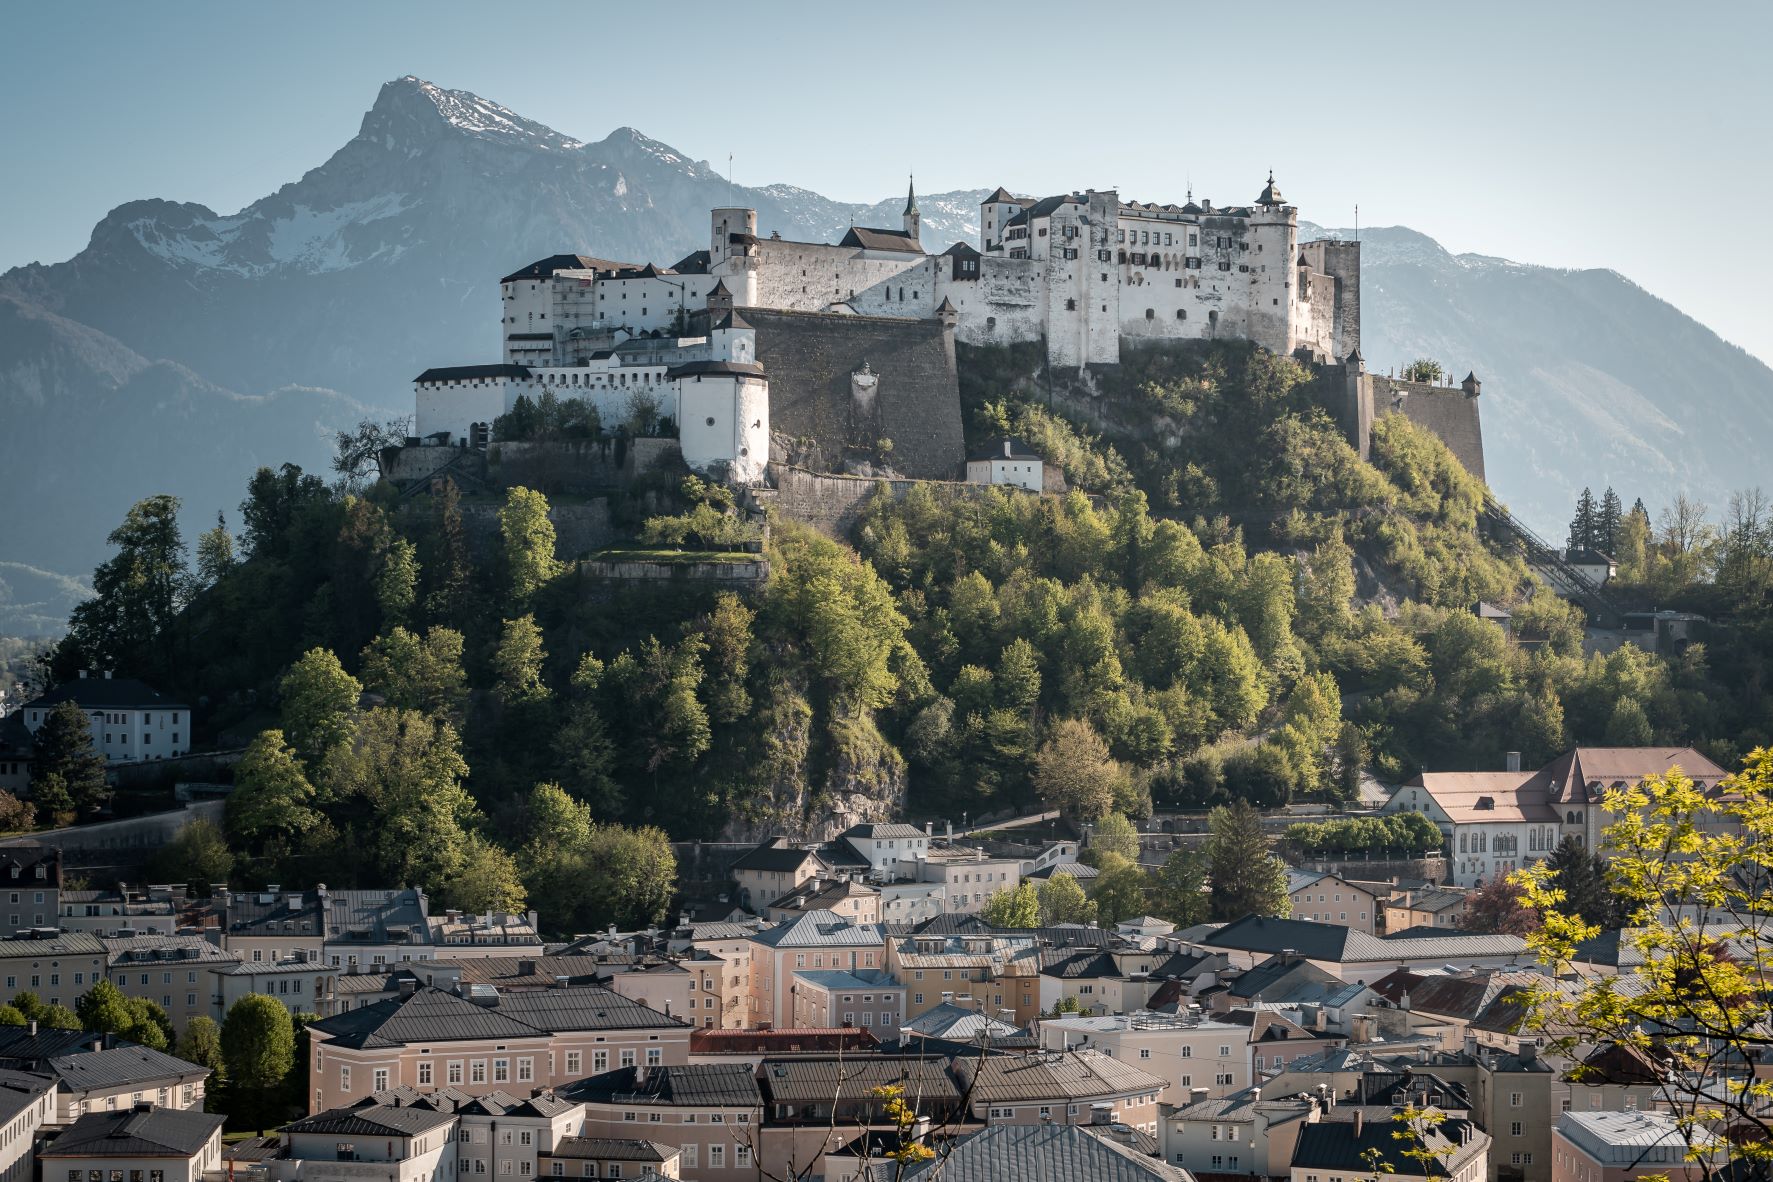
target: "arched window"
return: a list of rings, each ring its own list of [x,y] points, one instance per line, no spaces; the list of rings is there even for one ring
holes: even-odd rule
[[[1155,316],[1154,309],[1148,307],[1145,311],[1145,318],[1149,321],[1154,320]]]

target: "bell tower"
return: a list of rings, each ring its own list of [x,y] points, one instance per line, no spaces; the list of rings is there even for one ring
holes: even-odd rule
[[[903,213],[903,224],[905,233],[913,240],[920,240],[920,215],[917,207],[914,186],[914,177],[908,185],[908,195],[907,204]]]

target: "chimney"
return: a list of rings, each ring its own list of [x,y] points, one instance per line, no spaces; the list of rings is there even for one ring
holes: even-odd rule
[[[413,996],[416,992],[418,985],[417,980],[412,978],[401,978],[397,984],[399,996],[403,998]]]
[[[1297,957],[1296,949],[1282,949],[1281,956],[1281,965],[1290,965],[1294,963]]]
[[[953,837],[953,829],[951,820],[947,820],[945,823],[945,830],[947,839],[951,841]]]
[[[525,977],[535,975],[537,968],[537,962],[532,959],[523,959],[518,962],[518,976]]]
[[[1357,1107],[1353,1114],[1353,1134],[1357,1140],[1362,1136],[1364,1122],[1362,1110]]]
[[[1010,440],[1006,438],[1003,442],[1003,453],[1006,458],[1011,457],[1011,444]]]
[[[1103,1102],[1092,1104],[1091,1109],[1091,1125],[1111,1125],[1115,1123],[1113,1104]]]
[[[28,1022],[28,1034],[33,1037],[37,1035],[38,1031],[38,1023],[34,1018]]]
[[[1506,760],[1506,770],[1510,773],[1517,773],[1521,771],[1521,753],[1518,751],[1508,751],[1505,756]]]

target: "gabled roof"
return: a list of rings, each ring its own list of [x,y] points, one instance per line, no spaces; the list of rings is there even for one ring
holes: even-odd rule
[[[1547,802],[1543,789],[1535,789],[1527,775],[1519,772],[1425,772],[1409,783],[1424,789],[1454,824],[1479,823],[1544,822],[1553,824],[1560,818]]]
[[[1004,1179],[1063,1179],[1067,1182],[1191,1182],[1189,1173],[1071,1124],[1002,1125],[989,1127],[959,1142],[946,1154],[921,1163],[907,1172],[907,1179],[939,1179],[943,1182],[1000,1182]]]
[[[865,823],[852,826],[841,833],[840,837],[846,839],[880,840],[914,838],[920,839],[927,836],[925,831],[909,824],[899,823]]]
[[[692,252],[672,265],[670,270],[680,274],[707,274],[711,263],[711,253],[706,250],[698,250]]]
[[[835,1028],[798,1028],[755,1030],[696,1028],[690,1034],[691,1054],[762,1054],[872,1052],[879,1049],[880,1042],[870,1030],[857,1027]]]
[[[187,1158],[195,1156],[219,1132],[225,1117],[196,1110],[184,1110],[147,1106],[143,1108],[86,1113],[38,1154],[44,1158],[94,1157]]]
[[[1004,188],[1000,186],[991,194],[984,198],[981,204],[1004,203],[1023,203],[1024,199],[1017,198],[1011,194]]]
[[[1042,461],[1042,457],[1024,441],[1014,436],[992,436],[982,441],[978,447],[967,456],[970,461],[1010,460]]]
[[[944,1063],[920,1059],[876,1057],[853,1059],[822,1059],[764,1060],[757,1075],[772,1102],[788,1104],[823,1103],[869,1098],[876,1088],[893,1085],[904,1086],[906,1096],[937,1104],[958,1100],[960,1094]]]
[[[784,838],[778,837],[763,842],[734,861],[729,869],[734,872],[745,870],[764,872],[791,872],[799,869],[809,858],[818,860],[818,855],[813,851],[790,845]]]
[[[551,278],[557,271],[570,270],[638,270],[638,264],[610,260],[576,254],[556,254],[537,261],[501,278],[500,283]]]
[[[125,1043],[102,1050],[60,1054],[48,1059],[46,1068],[61,1081],[63,1088],[74,1093],[167,1080],[189,1081],[202,1080],[210,1074],[210,1069],[148,1047],[132,1043]]]
[[[663,1163],[679,1156],[681,1151],[676,1147],[648,1140],[569,1136],[558,1139],[553,1149],[544,1155],[559,1158],[649,1162]]]
[[[1449,1164],[1460,1164],[1461,1152],[1488,1139],[1466,1120],[1450,1117],[1420,1139],[1433,1153],[1426,1159],[1404,1155],[1416,1138],[1398,1135],[1403,1127],[1389,1120],[1331,1120],[1302,1124],[1291,1162],[1292,1168],[1358,1174],[1370,1173],[1373,1157],[1387,1164],[1386,1174],[1422,1177],[1449,1177]],[[1470,1145],[1460,1143],[1470,1128]]]
[[[1018,1028],[975,1010],[943,1002],[901,1026],[902,1032],[920,1037],[970,1041],[985,1035],[994,1038],[1011,1036],[1019,1033]]]
[[[570,1030],[604,1030],[683,1027],[683,1022],[607,989],[592,987],[573,988],[496,994],[486,1006],[435,988],[421,988],[409,996],[392,998],[315,1022],[309,1026],[344,1047],[394,1047],[420,1043],[503,1038],[533,1038]]]
[[[752,936],[753,941],[777,948],[802,947],[852,947],[880,945],[884,943],[884,934],[878,924],[858,924],[830,911],[808,911],[802,915]]]
[[[357,1105],[328,1110],[296,1121],[283,1127],[286,1132],[371,1136],[413,1137],[452,1123],[456,1119],[453,1111],[423,1107],[375,1105]]]
[[[748,1062],[627,1067],[594,1075],[568,1085],[564,1090],[569,1099],[579,1102],[618,1104],[705,1107],[755,1107],[763,1103],[754,1072]]]
[[[847,247],[922,255],[926,253],[918,239],[905,231],[863,227],[851,227],[837,245]]]
[[[1598,802],[1607,788],[1635,786],[1648,776],[1664,774],[1676,766],[1707,790],[1715,790],[1727,773],[1719,766],[1692,748],[1656,747],[1577,747],[1559,757],[1532,777],[1532,783],[1554,801],[1577,801]]]
[[[955,1068],[971,1083],[968,1100],[975,1105],[1022,1101],[1049,1100],[1078,1103],[1161,1091],[1168,1085],[1162,1078],[1095,1050],[1074,1050],[956,1061]]]
[[[63,683],[23,704],[22,709],[46,709],[70,700],[87,709],[186,709],[186,706],[137,679],[99,676],[77,678]]]

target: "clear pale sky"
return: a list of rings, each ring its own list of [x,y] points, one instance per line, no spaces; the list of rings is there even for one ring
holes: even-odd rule
[[[1408,224],[1451,248],[1555,266],[1614,268],[1764,359],[1773,360],[1762,208],[1773,178],[1772,3],[1293,3],[1281,0],[1080,10],[1075,4],[771,3],[612,5],[484,2],[89,3],[12,0],[1,37],[0,267],[69,258],[109,208],[144,196],[188,200],[230,213],[317,165],[352,136],[382,82],[407,73],[483,95],[578,138],[596,139],[625,124],[721,166],[731,151],[740,183],[792,182],[844,200],[876,200],[901,191],[911,169],[922,191],[998,185],[1035,193],[1117,185],[1127,198],[1179,201],[1191,177],[1196,194],[1225,204],[1252,200],[1269,170],[1306,220],[1346,226],[1358,201],[1362,225]]]

